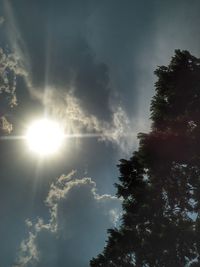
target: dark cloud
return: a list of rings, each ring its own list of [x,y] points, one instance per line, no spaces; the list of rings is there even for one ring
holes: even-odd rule
[[[151,46],[155,39],[155,17],[156,10],[154,1],[126,1],[126,4],[122,5],[121,1],[112,1],[105,5],[105,1],[101,1],[96,4],[94,12],[90,16],[88,24],[88,39],[92,47],[97,54],[99,60],[105,61],[108,65],[110,69],[110,76],[112,85],[118,93],[126,108],[132,116],[135,116],[140,108],[138,104],[138,100],[141,89],[138,85],[138,81],[141,77],[139,73],[141,66],[141,55],[149,53],[147,46]],[[148,59],[146,64],[149,64]]]
[[[39,4],[34,1],[21,1],[9,1],[18,25],[26,52],[25,60],[29,62],[30,69],[29,73],[34,86],[42,88],[47,84],[51,86],[60,87],[67,91],[73,86],[75,96],[79,99],[82,106],[85,110],[100,118],[109,121],[112,110],[112,102],[120,101],[129,115],[143,119],[147,116],[149,102],[153,92],[153,85],[154,81],[153,70],[157,65],[162,64],[171,56],[175,48],[191,49],[198,53],[198,37],[195,41],[193,36],[199,36],[199,29],[195,25],[199,25],[198,6],[198,1],[194,1],[193,5],[189,5],[187,1],[179,1],[163,3],[159,1],[128,1],[123,5],[120,0],[114,1],[73,1],[43,1]],[[6,13],[9,21],[9,12]]]
[[[10,0],[10,4],[5,4],[8,21],[7,25],[9,30],[13,28],[10,22],[10,16],[13,16],[13,23],[17,23],[21,38],[21,40],[15,40],[22,52],[25,46],[26,53],[23,56],[23,61],[29,66],[28,75],[33,88],[39,88],[43,91],[45,86],[49,86],[57,88],[61,88],[67,92],[72,86],[75,96],[79,99],[82,106],[87,112],[108,120],[111,113],[109,102],[110,94],[108,69],[106,65],[95,60],[95,55],[89,45],[85,37],[85,25],[90,11],[89,2],[82,4],[78,3],[63,2],[59,4],[55,4],[55,2],[51,2],[47,5],[42,4],[38,6],[32,0],[28,6],[22,1],[16,5],[16,2]]]
[[[130,110],[123,101],[122,95],[126,95],[129,90],[130,97],[125,98],[131,102],[133,110],[137,102],[136,95],[136,88],[132,87],[130,91],[130,83],[129,79],[132,75],[134,69],[128,63],[131,59],[128,60],[128,54],[121,40],[110,40],[106,49],[112,55],[113,59],[119,60],[122,56],[120,50],[123,51],[123,57],[127,58],[127,64],[116,62],[110,66],[114,72],[111,74],[107,64],[106,64],[96,56],[102,51],[93,51],[97,48],[92,46],[92,41],[96,35],[95,30],[91,25],[98,25],[98,21],[94,21],[94,15],[98,16],[97,7],[89,1],[83,4],[77,1],[76,3],[66,2],[61,2],[57,6],[53,1],[47,6],[43,4],[39,6],[31,4],[29,7],[31,10],[31,15],[25,3],[24,5],[11,1],[10,4],[5,4],[7,17],[12,16],[13,20],[12,24],[17,21],[18,29],[13,35],[20,31],[21,43],[17,40],[17,48],[22,52],[22,60],[25,66],[30,66],[26,69],[28,78],[28,86],[33,95],[43,98],[42,93],[46,94],[49,87],[54,90],[54,96],[53,101],[49,101],[49,107],[55,107],[54,99],[59,98],[66,99],[70,93],[78,104],[79,108],[75,117],[78,118],[77,123],[89,121],[86,126],[93,126],[89,128],[103,135],[103,139],[116,142],[123,151],[129,153],[128,147],[132,147],[136,142],[136,129],[138,124],[138,120],[134,119],[134,123],[130,121],[125,110]],[[113,2],[108,5],[106,25],[104,22],[105,27],[113,34],[116,30],[122,38],[127,38],[130,33],[130,24],[132,17],[130,12],[125,15],[128,10],[126,6],[119,11],[119,2]],[[115,68],[125,72],[129,87],[125,82]],[[101,12],[101,20],[104,21],[105,5],[99,7]],[[123,30],[122,23],[117,21],[118,11],[122,17],[125,31]],[[72,100],[64,103],[68,111],[73,104]],[[118,82],[113,82],[113,77],[119,77]],[[23,55],[21,44],[26,48]],[[112,52],[118,48],[118,55]],[[58,110],[62,101],[56,104]],[[104,33],[103,39],[107,37],[107,32]],[[8,29],[13,27],[8,22]],[[129,50],[133,42],[131,41],[129,45]],[[124,86],[120,86],[120,79]],[[70,119],[66,117],[67,124]],[[147,127],[144,123],[142,128]],[[108,28],[114,24],[113,28]],[[109,47],[110,43],[114,47]],[[37,15],[37,21],[34,19]],[[114,9],[112,13],[112,6]]]

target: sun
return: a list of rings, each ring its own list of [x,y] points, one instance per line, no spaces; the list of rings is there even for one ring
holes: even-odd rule
[[[35,121],[31,123],[27,130],[26,136],[26,140],[30,150],[40,155],[48,155],[53,154],[58,151],[63,143],[64,137],[64,133],[60,125],[55,121],[47,119],[41,119]]]

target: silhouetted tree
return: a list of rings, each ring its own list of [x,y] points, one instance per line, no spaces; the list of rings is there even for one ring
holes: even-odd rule
[[[108,240],[103,252],[91,260],[90,267],[182,267],[187,266],[196,267],[200,266],[200,148],[200,60],[185,51],[176,50],[168,67],[160,66],[155,72],[159,80],[155,83],[156,93],[151,102],[151,114],[152,124],[151,131],[147,134],[139,134],[139,148],[129,160],[121,160],[118,166],[120,171],[119,183],[116,184],[117,196],[123,199],[123,213],[120,227],[108,230]]]

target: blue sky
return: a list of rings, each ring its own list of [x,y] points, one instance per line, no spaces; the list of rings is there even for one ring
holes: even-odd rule
[[[116,165],[121,157],[128,158],[137,147],[137,133],[150,130],[149,111],[151,98],[154,93],[154,77],[153,72],[158,65],[168,64],[175,49],[189,50],[194,56],[200,57],[200,32],[199,1],[183,1],[111,0],[107,1],[73,0],[42,0],[38,1],[28,0],[0,0],[0,46],[6,51],[12,51],[18,60],[16,92],[19,105],[12,109],[5,110],[2,102],[0,113],[4,112],[13,124],[13,135],[23,135],[26,128],[32,119],[47,115],[61,122],[69,133],[94,134],[99,137],[83,138],[75,138],[68,140],[57,156],[41,159],[28,151],[24,140],[1,141],[0,206],[1,215],[0,226],[0,264],[5,267],[36,267],[53,266],[84,267],[89,266],[89,260],[103,249],[106,238],[106,229],[118,225],[121,210],[120,201],[115,196],[115,189],[113,185],[117,180],[119,175]]]

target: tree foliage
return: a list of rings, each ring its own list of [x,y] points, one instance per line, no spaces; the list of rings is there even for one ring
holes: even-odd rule
[[[139,134],[139,148],[129,160],[122,159],[118,165],[120,173],[119,181],[116,185],[117,191],[117,196],[123,198],[123,214],[120,227],[108,230],[108,239],[103,252],[91,260],[90,267],[178,267],[188,266],[195,267],[200,266],[200,152],[200,59],[193,56],[187,51],[176,50],[169,65],[158,67],[155,73],[158,79],[155,85],[156,93],[151,102],[151,114],[152,124],[151,131],[146,134]]]

